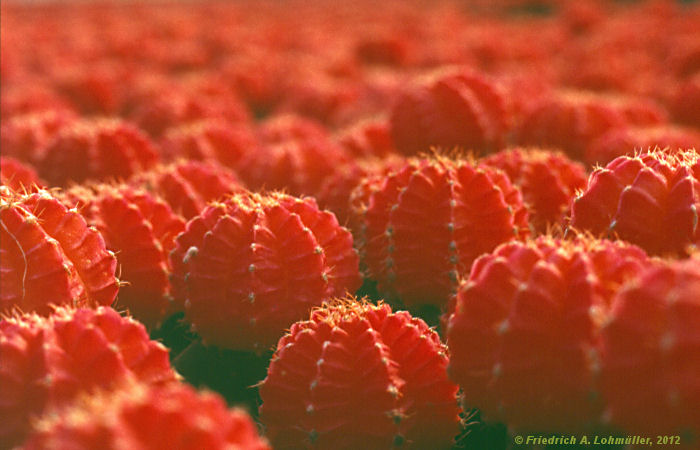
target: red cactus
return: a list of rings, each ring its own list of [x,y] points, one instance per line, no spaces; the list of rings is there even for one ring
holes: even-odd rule
[[[392,136],[397,149],[404,154],[411,155],[429,151],[431,147],[439,147],[448,148],[461,147],[467,150],[494,151],[500,149],[505,143],[511,120],[506,98],[499,85],[482,75],[462,70],[456,73],[436,75],[430,82],[408,91],[399,98],[392,109],[390,123]]]
[[[21,443],[29,430],[31,419],[50,409],[66,406],[80,394],[100,388],[110,388],[126,380],[136,379],[149,383],[168,383],[179,377],[170,367],[167,350],[159,343],[150,340],[143,326],[129,318],[121,317],[113,308],[101,307],[95,310],[58,307],[48,319],[31,314],[6,317],[0,322],[0,416],[0,442],[10,447]]]
[[[14,89],[3,89],[2,96],[0,99],[0,114],[4,120],[18,116],[58,110],[63,111],[71,111],[73,110],[68,101],[64,99],[56,92],[43,86],[38,86],[33,83],[26,83],[28,84],[16,85]]]
[[[395,156],[384,159],[361,159],[337,167],[324,181],[317,191],[315,197],[321,208],[327,209],[334,213],[341,224],[346,225],[352,230],[356,230],[358,226],[352,212],[351,198],[353,192],[363,181],[367,177],[372,177],[380,175],[386,175],[402,167],[405,163],[405,158]]]
[[[246,412],[240,409],[228,409],[224,399],[214,393],[204,392],[200,393],[188,385],[177,383],[161,386],[130,383],[112,391],[100,392],[89,398],[84,398],[62,411],[48,415],[38,422],[22,449],[37,450],[49,448],[71,448],[77,450],[103,449],[120,447],[156,450],[166,448],[187,450],[236,448],[254,450],[270,450],[265,439],[259,436],[254,422]]]
[[[129,85],[126,79],[132,73],[132,69],[119,61],[102,61],[98,63],[80,64],[62,68],[54,77],[56,91],[60,93],[74,105],[78,110],[87,115],[99,114],[104,115],[112,115],[117,113],[122,106],[127,88]]]
[[[46,183],[39,178],[35,170],[31,167],[11,157],[0,156],[0,184],[6,186],[12,190],[20,193],[29,192],[35,192],[41,188],[45,187]]]
[[[208,203],[225,195],[241,190],[242,186],[236,175],[226,168],[208,163],[184,160],[169,165],[159,166],[151,170],[135,175],[127,183],[139,188],[144,188],[156,194],[165,200],[177,214],[189,219],[200,213]]]
[[[355,291],[359,286],[358,257],[352,246],[352,235],[341,227],[332,213],[320,211],[312,198],[300,199],[276,193],[266,196],[250,193],[241,193],[212,204],[188,223],[185,232],[179,235],[170,259],[174,269],[174,287],[181,288],[179,298],[186,298],[185,306],[186,316],[206,342],[228,348],[261,350],[273,344],[285,328],[329,297]]]
[[[382,158],[397,152],[392,139],[388,121],[382,120],[375,120],[371,121],[363,121],[343,130],[338,138],[340,145],[348,151],[353,157],[362,158],[377,157]]]
[[[258,130],[261,140],[268,144],[277,144],[292,141],[302,141],[323,139],[327,139],[329,136],[328,130],[320,123],[310,118],[306,118],[292,114],[278,114],[266,119],[261,123]]]
[[[449,370],[450,377],[462,387],[464,406],[477,407],[491,420],[502,420],[518,430],[569,432],[580,430],[599,421],[601,409],[600,399],[595,396],[596,353],[599,349],[599,326],[606,315],[613,296],[620,285],[638,275],[649,260],[641,249],[618,242],[593,240],[580,238],[569,242],[544,236],[529,242],[514,242],[501,245],[492,253],[481,257],[474,263],[469,278],[461,285],[448,321],[447,342],[452,355]]]
[[[137,172],[153,167],[158,162],[158,153],[153,143],[138,128],[118,119],[84,119],[62,129],[55,138],[47,147],[43,156],[37,165],[41,175],[54,185],[64,185],[70,181],[81,182],[90,179],[103,180],[109,178],[126,178]]]
[[[153,327],[162,320],[169,306],[170,286],[168,278],[170,270],[168,259],[169,252],[175,247],[175,237],[184,230],[185,220],[174,213],[168,204],[154,195],[127,185],[96,185],[89,187],[77,186],[67,191],[61,196],[65,203],[73,207],[77,207],[90,225],[95,227],[103,235],[107,248],[116,254],[120,269],[120,278],[125,285],[120,289],[115,308],[127,308],[134,317],[149,327]]]
[[[525,237],[529,234],[527,212],[523,206],[520,192],[513,186],[503,172],[486,166],[478,167],[465,160],[454,161],[441,157],[410,161],[401,169],[380,180],[369,178],[357,190],[368,192],[363,203],[355,202],[362,229],[359,231],[361,252],[370,277],[378,281],[380,290],[393,298],[399,297],[406,305],[430,304],[443,305],[454,291],[459,276],[467,272],[473,261],[481,254],[490,251],[502,242]]]
[[[168,129],[161,142],[162,155],[164,160],[169,161],[180,159],[186,159],[220,164],[242,174],[249,170],[247,166],[252,154],[258,151],[260,145],[250,126],[241,124],[229,124],[220,120],[209,119]]]
[[[684,38],[679,33],[679,38],[674,47],[670,49],[670,53],[668,56],[668,64],[675,74],[678,79],[682,79],[687,77],[691,77],[700,72],[700,41],[697,34],[693,33]],[[696,14],[695,20],[698,19]]]
[[[410,38],[395,33],[393,34],[381,29],[374,29],[359,37],[354,47],[354,52],[357,59],[364,64],[373,65],[382,65],[398,67],[407,65],[411,61],[412,43]]]
[[[630,121],[625,111],[624,104],[614,97],[582,91],[558,91],[544,96],[527,111],[525,112],[517,134],[519,144],[551,147],[563,149],[572,159],[583,160],[585,150],[593,141],[611,129],[627,125]],[[632,117],[644,117],[640,114]]]
[[[332,127],[347,125],[363,114],[362,105],[362,96],[361,87],[356,83],[346,79],[341,79],[327,75],[317,71],[312,71],[292,80],[285,95],[274,112],[285,114],[289,113],[311,118]]]
[[[412,448],[449,448],[458,429],[457,387],[446,378],[447,351],[436,333],[423,322],[404,311],[393,313],[387,304],[374,305],[349,298],[328,303],[312,311],[309,320],[293,324],[289,332],[280,339],[260,392],[262,399],[261,418],[267,429],[269,437],[276,448],[390,448],[403,445]]]
[[[312,121],[286,116],[281,116],[261,125],[260,132],[263,143],[259,150],[250,155],[250,169],[240,174],[251,189],[285,189],[293,195],[315,195],[323,182],[334,170],[339,165],[349,162],[350,158],[347,152],[332,140],[327,131]]]
[[[6,121],[4,119],[0,130],[0,146],[4,155],[14,157],[20,160],[35,164],[42,160],[46,147],[61,130],[76,119],[75,114],[67,110],[50,109],[40,112],[15,116]]]
[[[670,108],[674,118],[677,122],[700,129],[700,74],[699,74],[684,81],[677,86],[670,100]]]
[[[609,96],[608,101],[621,112],[626,122],[632,126],[645,127],[660,126],[668,121],[668,112],[657,103],[649,99],[642,97],[618,96]]]
[[[514,185],[522,191],[524,201],[528,206],[530,222],[536,232],[544,232],[550,225],[563,223],[565,213],[577,190],[586,186],[586,173],[582,164],[573,161],[560,153],[541,149],[534,149],[512,148],[489,156],[481,160],[482,164],[503,170],[508,176]]]
[[[280,85],[279,80],[284,78],[286,74],[285,59],[279,52],[265,46],[255,46],[253,52],[249,51],[253,46],[241,48],[236,54],[229,55],[221,67],[221,71],[233,84],[237,93],[243,98],[251,110],[257,114],[263,115],[274,109],[279,102],[284,93],[284,85]]]
[[[700,148],[700,133],[690,128],[684,128],[666,125],[653,127],[625,127],[612,129],[593,142],[586,150],[585,159],[590,165],[597,164],[605,165],[617,157],[625,155],[632,155],[637,151],[651,149],[655,147],[668,148],[671,152],[679,149]]]
[[[595,170],[589,178],[587,188],[573,201],[571,225],[577,229],[588,230],[596,234],[616,236],[640,246],[652,254],[683,254],[688,251],[687,246],[700,244],[700,227],[698,223],[698,210],[700,206],[700,157],[695,150],[671,152],[659,149],[634,156],[620,156],[603,168]]]
[[[117,263],[114,255],[106,249],[103,238],[97,230],[88,227],[81,215],[75,210],[69,210],[48,192],[43,190],[29,195],[12,194],[6,187],[0,190],[0,236],[0,265],[2,274],[0,294],[0,314],[17,309],[27,312],[35,311],[41,314],[48,314],[51,310],[51,304],[61,304],[86,306],[109,305],[114,301],[118,290],[118,281],[115,276]]]
[[[700,413],[697,407],[700,402],[700,358],[700,345],[696,337],[700,322],[700,267],[697,259],[681,262],[671,262],[661,266],[648,269],[638,280],[619,292],[613,302],[610,316],[602,331],[601,388],[607,406],[606,417],[611,423],[630,433],[684,434],[682,444],[690,448],[697,445],[700,438]]]
[[[133,120],[142,128],[152,136],[157,138],[162,136],[169,128],[206,119],[217,119],[226,121],[230,123],[246,122],[250,120],[247,108],[233,95],[222,97],[210,95],[176,93],[167,90],[146,98],[135,110],[132,115]]]

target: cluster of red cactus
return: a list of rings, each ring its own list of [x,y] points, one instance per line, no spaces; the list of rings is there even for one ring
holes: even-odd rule
[[[549,0],[333,2],[246,0],[235,2],[30,2],[7,0],[0,7],[0,449],[199,448],[520,448],[516,435],[665,436],[687,448],[700,446],[700,153],[700,9],[697,2],[650,0],[623,2]]]
[[[171,367],[166,348],[160,343],[150,340],[143,325],[130,318],[122,316],[110,307],[93,308],[54,307],[50,316],[45,318],[32,313],[6,315],[0,323],[2,359],[0,374],[2,402],[0,410],[4,419],[0,431],[0,441],[5,448],[21,443],[31,428],[33,418],[51,409],[59,410],[69,405],[78,396],[99,389],[108,389],[120,383],[131,380],[151,384],[165,384],[177,381],[178,375]]]

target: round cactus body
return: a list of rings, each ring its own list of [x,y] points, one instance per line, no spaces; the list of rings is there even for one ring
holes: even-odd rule
[[[120,284],[115,275],[117,263],[115,255],[107,250],[103,237],[96,229],[90,228],[77,210],[69,209],[46,190],[27,195],[16,194],[3,187],[0,192],[0,266],[2,274],[0,293],[0,313],[6,313],[16,309],[26,312],[34,311],[45,315],[51,313],[51,304],[87,306],[110,305],[115,299]]]
[[[188,385],[177,383],[161,386],[138,383],[128,383],[124,386],[112,391],[100,392],[89,398],[84,398],[64,410],[45,417],[36,424],[35,429],[22,448],[26,450],[38,450],[50,448],[71,448],[77,450],[120,448],[136,448],[146,450],[174,449],[189,450],[209,449],[214,450],[234,449],[269,450],[270,446],[265,439],[261,438],[251,417],[241,409],[228,409],[222,397],[210,392],[198,392]]]
[[[44,187],[46,183],[39,178],[35,170],[29,165],[25,164],[14,158],[10,157],[0,156],[0,184],[1,184],[16,192],[22,193],[35,192]]]
[[[505,143],[511,120],[506,98],[498,84],[482,75],[464,70],[452,73],[436,75],[431,81],[408,91],[398,98],[391,112],[390,125],[392,138],[398,151],[409,156],[428,151],[434,146],[449,149],[460,147],[466,150],[491,151],[500,149]]]
[[[107,248],[116,254],[119,267],[120,279],[123,284],[120,290],[114,307],[118,309],[128,308],[130,314],[151,328],[159,323],[164,317],[170,305],[169,254],[174,247],[174,239],[184,228],[185,222],[183,218],[175,214],[167,203],[147,191],[137,189],[125,184],[120,185],[96,185],[88,187],[75,186],[60,196],[65,203],[78,209],[90,225],[95,227],[104,237]]]
[[[697,407],[700,402],[700,357],[700,344],[696,338],[700,325],[700,259],[692,259],[685,261],[677,261],[648,269],[633,283],[620,291],[613,301],[610,316],[602,331],[601,388],[606,404],[606,420],[629,433],[653,433],[683,436],[683,445],[690,449],[700,441],[700,413]]]
[[[6,120],[3,114],[3,122],[0,128],[0,147],[5,156],[11,156],[35,165],[42,160],[46,147],[59,132],[63,128],[76,119],[75,114],[69,110],[59,109],[49,109],[49,110],[14,116]]]
[[[564,155],[557,152],[541,149],[513,148],[498,152],[481,160],[482,164],[494,167],[504,171],[512,182],[516,186],[522,191],[523,199],[528,206],[530,221],[534,230],[539,233],[546,231],[549,226],[557,224],[563,224],[567,210],[578,189],[585,187],[586,181],[586,173],[583,165],[568,158]]]
[[[140,171],[151,168],[157,164],[159,156],[155,146],[151,140],[137,128],[119,119],[98,118],[76,121],[63,128],[47,146],[41,159],[37,164],[40,175],[53,185],[65,185],[69,182],[82,182],[89,179],[98,180],[126,178]]]
[[[594,164],[605,165],[617,157],[626,155],[631,156],[637,152],[652,149],[656,147],[667,148],[671,151],[700,147],[700,133],[690,128],[685,128],[667,125],[662,126],[642,127],[625,127],[612,129],[593,142],[591,146],[586,149],[585,158],[588,164]]]
[[[506,243],[476,261],[469,277],[461,285],[447,320],[447,343],[451,352],[450,377],[462,387],[464,407],[478,407],[489,420],[500,420],[519,430],[569,432],[580,431],[599,422],[602,407],[595,379],[598,363],[600,327],[607,316],[612,297],[622,284],[637,276],[649,262],[647,255],[639,248],[621,243],[579,238],[573,241],[564,241],[545,236],[534,241]]]
[[[413,160],[388,176],[379,178],[368,178],[353,194],[360,225],[360,251],[366,265],[369,277],[378,281],[380,290],[391,299],[399,299],[409,307],[423,304],[444,305],[458,284],[458,278],[468,272],[473,261],[482,254],[490,251],[502,242],[525,237],[529,234],[528,217],[519,190],[512,186],[504,172],[485,166],[476,166],[468,161],[455,161],[440,157],[429,159]]]
[[[293,324],[289,332],[280,339],[265,379],[260,388],[262,400],[261,417],[274,448],[297,448],[303,446],[311,448],[449,448],[458,429],[457,387],[447,379],[448,354],[436,333],[423,322],[404,311],[393,313],[387,304],[374,305],[352,299],[329,302],[311,313],[309,320]]]
[[[203,162],[182,160],[169,165],[159,166],[151,170],[140,173],[128,180],[128,183],[137,188],[144,188],[156,194],[165,200],[177,214],[189,219],[197,215],[205,208],[208,203],[228,194],[241,190],[243,186],[235,173],[221,166]]]
[[[665,151],[659,149],[632,156],[622,156],[615,159],[604,167],[596,170],[590,175],[587,188],[573,200],[571,225],[576,229],[589,231],[595,234],[614,236],[640,246],[651,254],[664,254],[681,255],[689,252],[690,247],[700,244],[700,224],[698,218],[700,207],[700,157],[695,150]]]
[[[306,314],[313,307],[332,297],[355,291],[360,285],[357,253],[352,247],[352,235],[340,225],[333,214],[319,210],[313,198],[301,199],[278,193],[266,195],[240,193],[213,203],[188,223],[186,229],[176,240],[177,245],[171,254],[174,287],[179,289],[176,297],[184,302],[186,316],[207,343],[227,348],[261,351],[274,344],[286,327]]]
[[[20,444],[29,430],[31,420],[49,409],[66,406],[82,393],[88,393],[96,389],[107,389],[127,380],[135,379],[150,383],[168,383],[176,380],[178,376],[171,368],[166,347],[150,339],[143,325],[118,313],[109,307],[100,307],[96,309],[75,309],[58,306],[50,317],[45,318],[32,314],[5,317],[0,322],[0,418],[0,442],[4,444]]]

